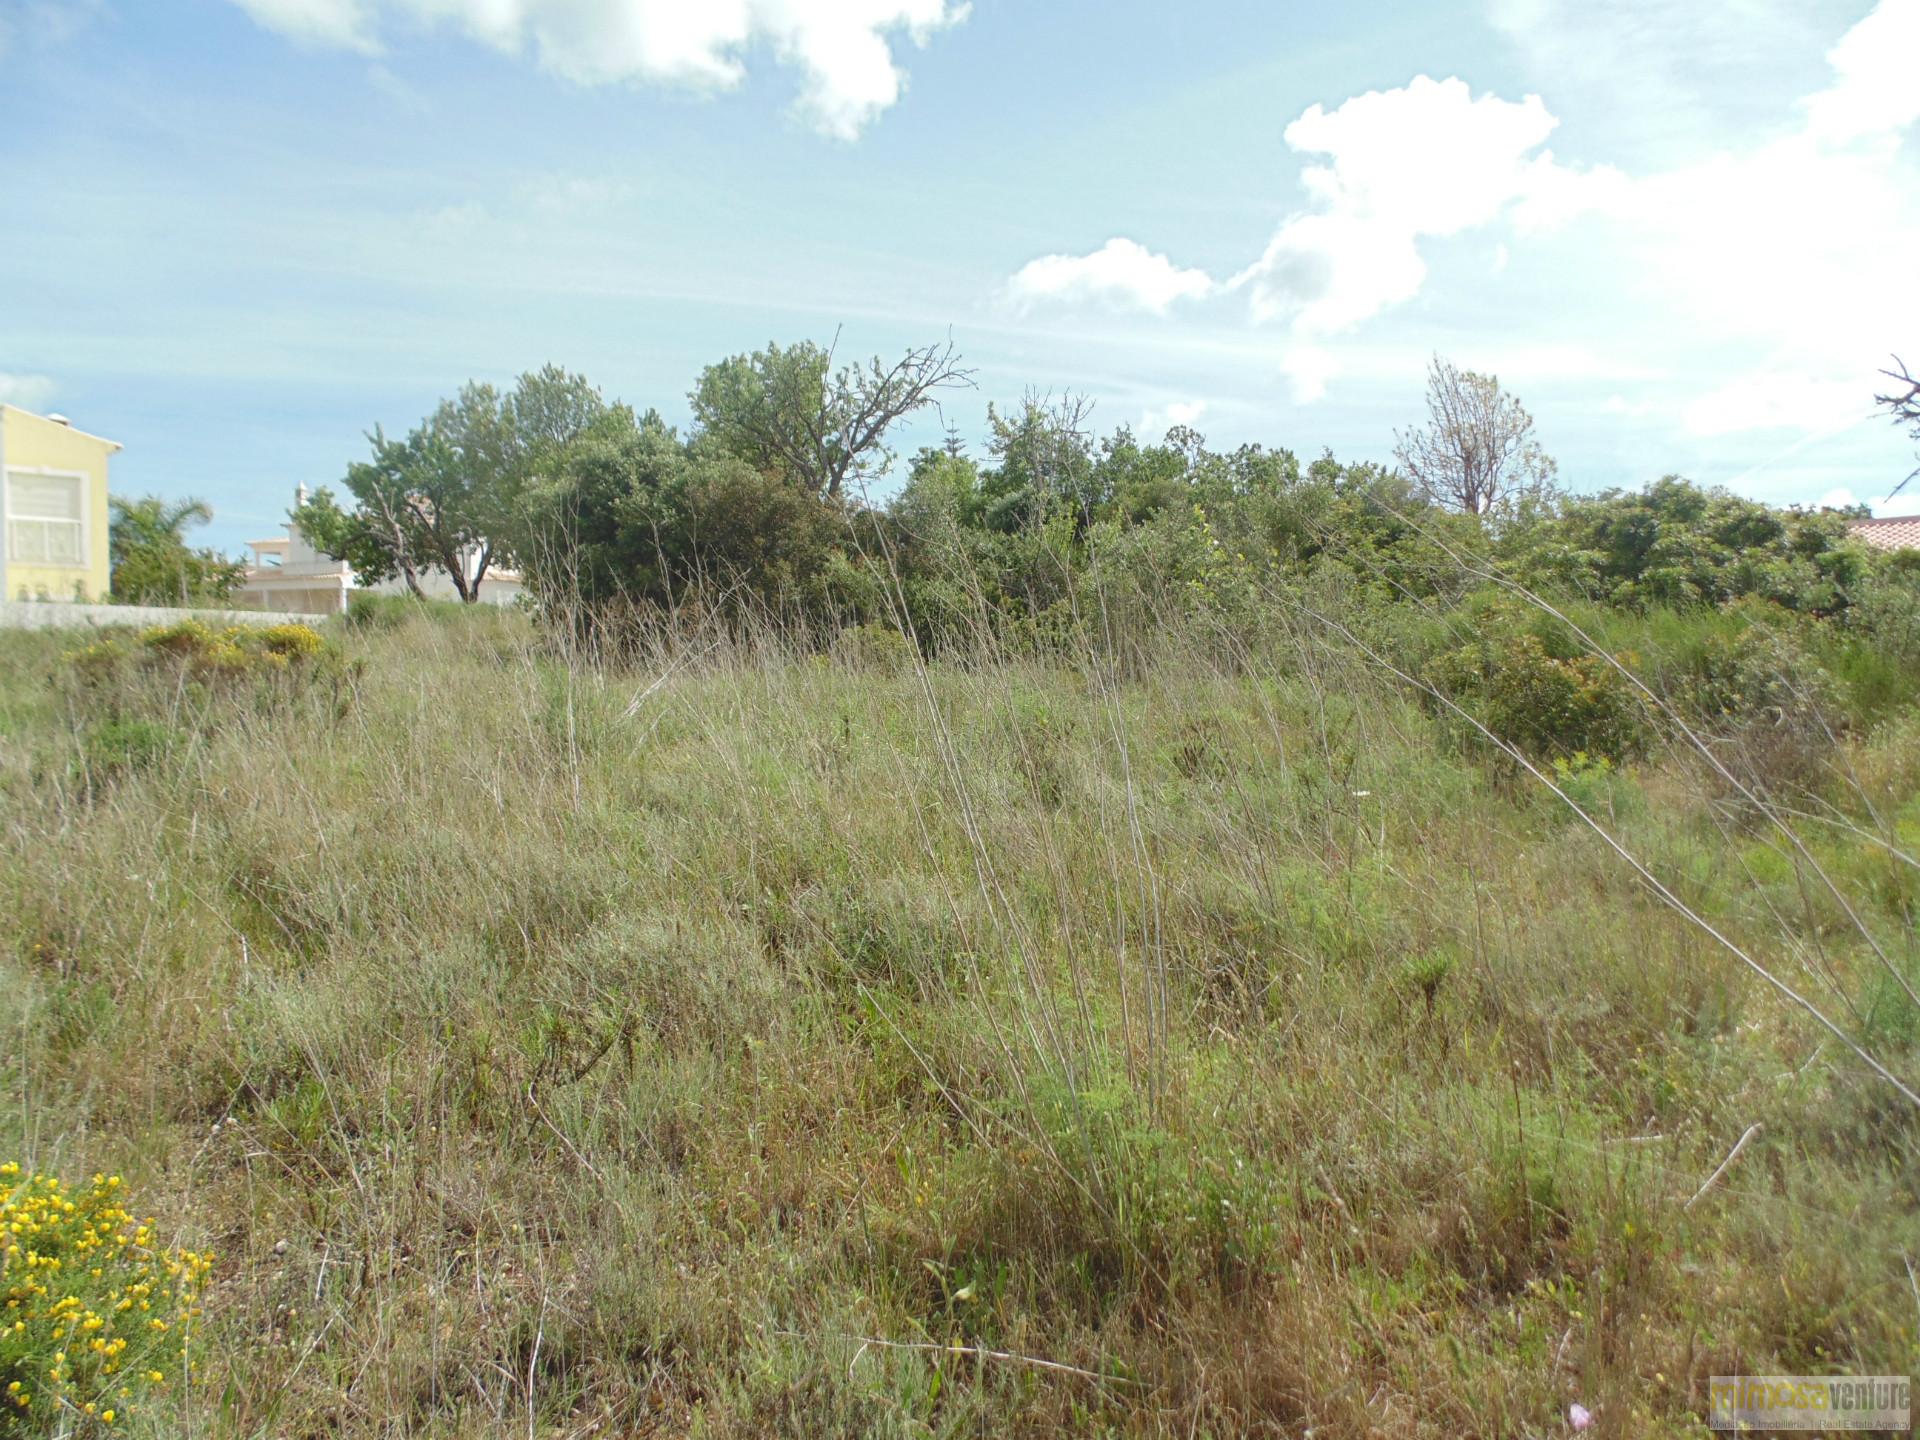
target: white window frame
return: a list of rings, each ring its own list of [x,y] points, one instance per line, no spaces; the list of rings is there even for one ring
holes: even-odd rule
[[[8,568],[17,566],[82,571],[91,570],[91,497],[89,485],[93,477],[87,472],[41,467],[5,466],[5,505],[3,541]],[[16,519],[46,523],[50,517],[15,513],[13,477],[17,476],[47,479],[68,479],[78,483],[80,498],[78,525],[80,534],[79,559],[75,562],[21,559],[14,554],[13,526]]]

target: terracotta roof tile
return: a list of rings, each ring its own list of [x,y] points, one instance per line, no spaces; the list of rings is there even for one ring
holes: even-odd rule
[[[1849,523],[1849,533],[1875,547],[1892,550],[1920,548],[1920,516],[1906,516],[1856,520]]]

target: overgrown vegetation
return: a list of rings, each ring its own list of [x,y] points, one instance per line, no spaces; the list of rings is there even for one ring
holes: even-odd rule
[[[111,595],[122,604],[192,606],[225,604],[244,581],[244,566],[210,549],[190,547],[184,538],[187,527],[211,522],[212,508],[195,498],[173,503],[152,495],[135,500],[113,497],[110,504]]]
[[[224,1435],[1547,1435],[1578,1405],[1604,1435],[1702,1434],[1710,1375],[1906,1371],[1916,1353],[1920,991],[1920,573],[1848,539],[1844,514],[1781,512],[1672,479],[1637,492],[1565,498],[1494,382],[1460,378],[1512,443],[1455,506],[1444,482],[1251,447],[1219,454],[1192,432],[1093,439],[1084,404],[1035,396],[992,416],[987,454],[927,450],[884,508],[849,494],[885,440],[854,422],[953,378],[947,352],[838,375],[806,347],[715,367],[691,438],[547,371],[506,397],[474,390],[389,454],[341,524],[368,544],[413,501],[390,562],[440,524],[468,563],[477,535],[528,573],[538,613],[366,598],[329,632],[172,627],[80,648],[41,634],[2,635],[0,945],[2,1150],[47,1171],[125,1173],[162,1215],[154,1243],[213,1252],[195,1385],[166,1385],[137,1425]],[[548,415],[538,446],[497,437],[520,412]],[[461,480],[465,435],[495,457]]]
[[[892,606],[928,629],[875,619],[821,644],[821,612],[695,602],[585,628],[474,608],[381,604],[339,629],[336,686],[214,685],[169,711],[145,659],[81,684],[69,641],[9,633],[0,732],[4,1148],[45,1170],[116,1172],[153,1201],[160,1243],[213,1252],[194,1386],[162,1386],[140,1425],[213,1434],[1550,1434],[1579,1402],[1605,1434],[1699,1433],[1713,1373],[1904,1370],[1914,1352],[1915,1107],[1868,1062],[1910,1085],[1920,1065],[1913,942],[1920,732],[1903,682],[1880,682],[1881,633],[1849,618],[1893,573],[1865,567],[1841,607],[1604,605],[1559,593],[1558,614],[1445,567],[1446,521],[1374,504],[1388,477],[1246,455],[1194,459],[1202,479],[1272,467],[1267,547],[1243,543],[1229,505],[1119,525],[1102,497],[1055,569],[1002,570],[1022,531],[980,529],[972,571],[904,570]],[[84,782],[105,713],[169,728],[163,759]],[[908,505],[950,481],[956,510],[1017,491],[944,457],[923,465]],[[1537,751],[1549,778],[1670,893],[1672,904],[1522,767]],[[1167,451],[1113,447],[1095,468],[1165,464]],[[1715,1186],[1701,1184],[1754,1124],[1762,1131]],[[1734,948],[1808,1002],[1784,998]]]

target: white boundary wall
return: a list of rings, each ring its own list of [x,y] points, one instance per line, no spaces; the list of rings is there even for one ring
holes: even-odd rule
[[[146,626],[170,624],[190,617],[220,627],[237,625],[264,626],[291,622],[310,624],[324,617],[286,612],[172,608],[168,607],[32,601],[0,601],[0,629],[103,628],[114,626]]]

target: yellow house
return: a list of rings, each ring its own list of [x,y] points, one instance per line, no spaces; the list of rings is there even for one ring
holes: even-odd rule
[[[121,445],[74,428],[62,415],[42,416],[0,403],[0,516],[4,517],[4,543],[0,545],[0,599],[106,600],[110,586],[108,459]]]

